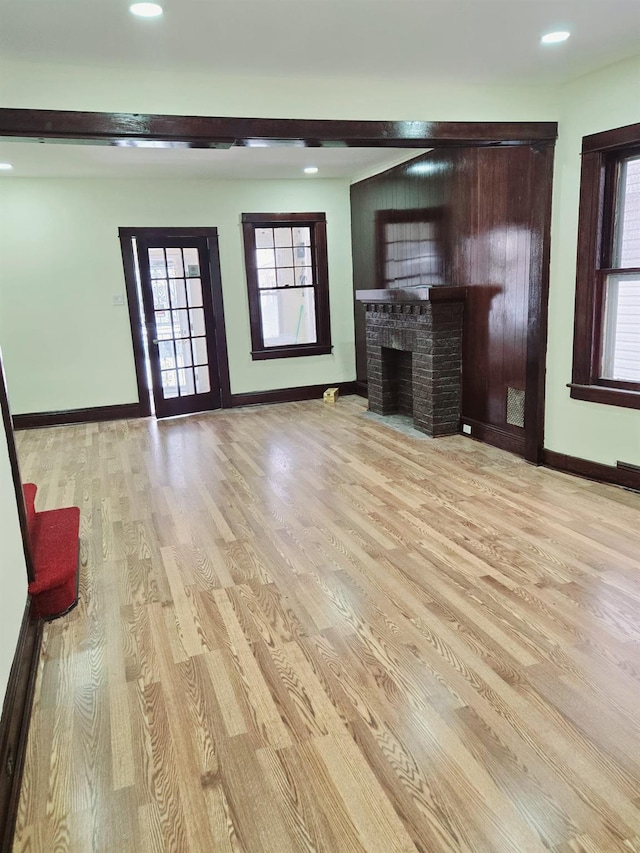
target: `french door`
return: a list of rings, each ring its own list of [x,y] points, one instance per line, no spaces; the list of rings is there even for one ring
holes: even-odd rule
[[[211,240],[204,236],[140,229],[135,238],[141,298],[153,397],[157,418],[186,414],[220,408],[222,401],[219,356],[220,342],[226,359],[223,318],[215,315],[222,312],[221,295],[218,313],[214,308],[212,272],[216,274],[219,286],[219,271],[216,240],[213,258]],[[222,336],[222,341],[217,341],[217,334]]]

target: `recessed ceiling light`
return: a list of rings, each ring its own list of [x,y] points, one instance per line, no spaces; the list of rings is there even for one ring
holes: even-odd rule
[[[6,163],[0,163],[0,170],[6,170],[4,171],[12,170],[13,168],[12,164]]]
[[[316,174],[318,171],[318,167],[312,166],[304,168],[304,172],[307,174]]]
[[[563,42],[567,40],[570,36],[570,32],[566,31],[556,31],[545,34],[541,38],[541,42],[544,44],[550,44]]]
[[[129,7],[129,11],[136,16],[149,18],[162,16],[163,10],[159,4],[150,2],[143,2],[141,3],[134,3]]]

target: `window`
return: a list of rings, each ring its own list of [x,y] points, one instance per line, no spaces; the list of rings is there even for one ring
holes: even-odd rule
[[[570,395],[574,398],[640,409],[640,124],[584,137],[579,224],[573,376]]]
[[[331,352],[326,237],[326,221],[324,213],[287,213],[283,214],[246,214],[242,215],[251,330],[253,359],[261,359],[326,354]]]

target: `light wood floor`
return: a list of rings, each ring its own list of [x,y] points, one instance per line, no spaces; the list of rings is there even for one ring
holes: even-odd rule
[[[74,503],[82,507],[82,605],[46,629],[14,851],[136,851],[332,851],[509,851],[640,851],[640,496],[529,466],[514,457],[462,437],[425,441],[406,438],[363,417],[364,402],[354,396],[328,408],[321,401],[250,409],[163,422],[133,421],[22,432],[18,438],[24,478],[39,484],[38,509]]]

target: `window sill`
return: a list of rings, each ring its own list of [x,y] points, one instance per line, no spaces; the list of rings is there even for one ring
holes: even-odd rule
[[[251,352],[252,360],[263,360],[281,358],[291,358],[305,356],[313,356],[331,354],[333,346],[325,344],[309,344],[307,345],[281,347],[275,347],[262,350],[255,350]]]
[[[591,402],[623,407],[640,409],[640,391],[635,391],[631,390],[607,387],[599,385],[589,385],[569,384],[571,398]]]

